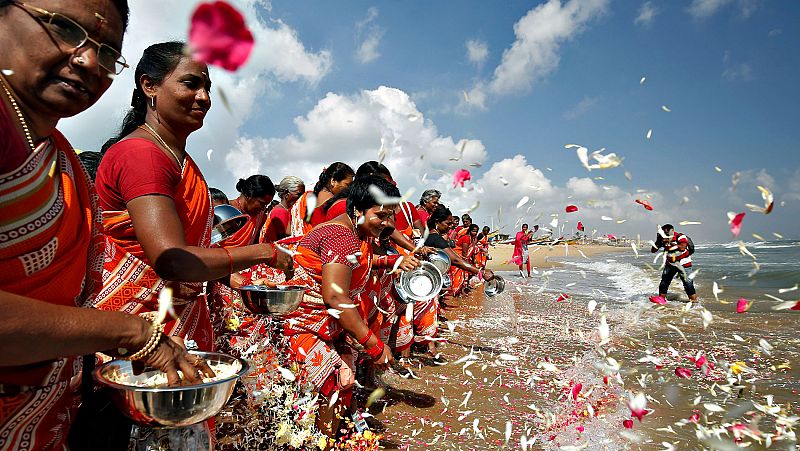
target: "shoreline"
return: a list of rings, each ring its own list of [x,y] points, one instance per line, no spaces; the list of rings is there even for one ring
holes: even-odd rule
[[[595,268],[588,280],[582,269],[550,260],[565,256],[563,247],[545,248],[532,254],[532,264],[553,269],[531,278],[516,277],[516,265],[499,265],[500,271],[512,269],[512,274],[504,274],[507,284],[504,294],[490,299],[479,289],[452,302],[456,306],[441,313],[449,320],[440,324],[440,337],[447,342],[438,349],[448,363],[441,367],[422,357],[412,359],[416,379],[404,379],[392,373],[385,373],[386,395],[370,409],[372,429],[383,435],[383,449],[556,449],[600,446],[610,449],[649,449],[661,442],[673,443],[680,449],[707,448],[710,431],[721,431],[723,444],[733,446],[731,424],[748,424],[749,416],[737,417],[746,406],[762,402],[768,393],[786,416],[800,413],[800,406],[793,405],[800,390],[798,370],[791,357],[800,341],[793,334],[800,324],[798,315],[772,312],[762,300],[747,314],[736,313],[729,296],[738,297],[733,286],[717,301],[706,294],[701,308],[691,309],[676,295],[664,306],[654,305],[645,294],[603,295],[595,281],[609,281],[606,265],[627,265],[620,251],[634,252],[628,247],[593,246],[590,260],[586,247],[577,246]],[[629,395],[642,392],[650,398],[648,417],[624,427],[631,414],[626,402]],[[761,418],[760,429],[777,437],[775,419],[769,416]],[[599,346],[602,317],[608,322],[610,342]],[[654,281],[647,258],[639,265],[642,280]],[[724,389],[730,380],[748,381],[742,393]],[[720,405],[735,413],[731,419],[706,407]],[[788,436],[784,442],[775,442],[774,450],[797,444]],[[732,373],[733,363],[747,369],[747,373]],[[502,248],[494,255],[494,264],[501,263],[496,256],[512,252]],[[711,279],[704,279],[699,292],[708,291]],[[713,312],[713,323],[702,314],[707,309]],[[540,290],[549,274],[551,282],[546,291]],[[676,375],[679,368],[691,373],[686,377]],[[570,289],[575,280],[583,290]],[[585,283],[595,283],[592,290],[585,289]],[[709,363],[696,363],[700,355]],[[561,300],[561,289],[570,296]]]
[[[591,244],[587,245],[583,244],[566,245],[560,244],[555,246],[537,245],[529,246],[529,256],[532,268],[545,269],[561,266],[561,263],[552,259],[567,257],[585,258],[590,259],[594,257],[628,251],[633,252],[630,247]],[[494,271],[518,271],[518,266],[508,262],[512,257],[514,248],[513,244],[498,244],[490,247],[489,252],[491,258],[487,263],[487,269]]]

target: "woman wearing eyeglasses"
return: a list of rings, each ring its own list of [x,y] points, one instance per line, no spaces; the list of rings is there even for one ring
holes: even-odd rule
[[[38,1],[31,3],[0,1],[0,148],[0,310],[3,316],[0,326],[0,449],[62,449],[80,401],[81,361],[77,356],[99,352],[136,357],[148,365],[168,370],[177,378],[176,368],[182,369],[190,382],[200,378],[184,349],[163,337],[148,321],[134,315],[83,308],[99,291],[104,246],[94,188],[78,161],[72,147],[55,128],[61,118],[74,116],[93,105],[127,65],[119,52],[129,13],[126,1],[88,0],[80,2]],[[210,373],[210,369],[203,363],[200,368]]]

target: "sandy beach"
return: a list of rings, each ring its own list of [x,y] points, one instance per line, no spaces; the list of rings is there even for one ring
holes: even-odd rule
[[[449,363],[438,367],[428,357],[412,358],[413,379],[384,373],[385,395],[369,409],[371,427],[384,435],[382,445],[387,449],[415,450],[426,449],[482,450],[489,449],[662,449],[658,443],[672,443],[680,449],[734,447],[730,431],[718,439],[698,439],[695,428],[721,428],[729,431],[733,424],[747,424],[748,417],[760,422],[761,431],[775,431],[773,417],[746,414],[756,403],[773,402],[787,415],[800,413],[796,404],[798,370],[791,360],[799,341],[790,335],[800,324],[797,316],[755,310],[745,315],[735,313],[726,299],[716,301],[705,284],[700,289],[706,308],[713,311],[713,322],[671,295],[669,304],[661,307],[647,301],[619,304],[595,287],[589,268],[619,265],[634,254],[628,247],[570,246],[568,252],[586,266],[547,261],[564,255],[564,247],[538,250],[531,255],[541,273],[529,279],[515,276],[516,266],[499,265],[512,254],[510,245],[493,248],[493,268],[514,270],[506,274],[506,292],[490,299],[477,289],[469,296],[457,298],[442,313],[446,320],[440,324],[441,354]],[[632,418],[627,405],[628,394],[641,391],[648,393],[650,414],[626,427],[623,422]],[[731,377],[745,379],[760,386],[737,393],[724,387]],[[631,285],[642,284],[648,292],[656,274],[640,271],[631,275]],[[774,443],[772,449],[794,449],[795,442],[787,435],[788,441]],[[746,377],[730,373],[732,362],[748,370]],[[599,325],[608,321],[609,341],[603,344]],[[770,354],[762,350],[765,336],[774,347]],[[731,413],[718,414],[717,405],[725,406]],[[708,364],[696,364],[698,356],[708,357]],[[678,369],[691,372],[688,377],[676,376]],[[361,391],[361,406],[371,392]],[[650,257],[638,259],[643,265]]]
[[[550,246],[541,245],[529,247],[529,254],[532,267],[544,269],[559,265],[558,261],[550,261],[554,258],[569,256],[570,257],[584,257],[590,259],[594,258],[599,255],[627,251],[632,251],[627,247],[619,247],[604,245],[585,245],[579,244],[566,246],[562,245]],[[490,254],[491,260],[488,261],[487,268],[496,271],[509,271],[518,270],[517,266],[508,262],[512,258],[514,247],[512,244],[498,244],[490,247]]]

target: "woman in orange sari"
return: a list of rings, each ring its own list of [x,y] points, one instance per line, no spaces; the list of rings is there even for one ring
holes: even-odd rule
[[[445,238],[450,230],[452,225],[451,221],[452,215],[449,209],[440,204],[428,219],[427,226],[429,230],[429,234],[425,242],[426,246],[444,250],[451,259],[451,269],[456,269],[467,274],[475,275],[481,280],[492,278],[493,274],[490,270],[482,271],[463,258],[458,252],[454,251],[449,240]],[[431,339],[435,337],[438,329],[438,323],[439,303],[437,299],[422,303],[418,302],[414,303],[414,326],[415,342],[428,345],[429,352],[435,355],[435,348]],[[454,295],[451,291],[450,295]]]
[[[355,173],[351,167],[341,162],[336,162],[325,168],[321,174],[312,191],[307,192],[302,195],[291,209],[291,237],[302,237],[312,229],[314,225],[324,222],[325,213],[321,208],[325,203],[350,185],[354,178]]]
[[[320,394],[317,427],[327,435],[333,438],[338,430],[339,419],[336,414],[342,412],[349,404],[354,381],[353,350],[345,341],[347,336],[361,345],[376,367],[385,368],[393,362],[392,352],[369,327],[357,308],[358,295],[364,289],[374,264],[381,267],[391,267],[396,261],[389,257],[378,257],[374,262],[370,241],[378,237],[386,227],[394,211],[379,205],[368,190],[372,184],[388,196],[399,196],[397,189],[381,177],[369,176],[354,182],[347,200],[347,212],[333,220],[319,225],[306,235],[297,247],[295,277],[285,284],[307,286],[305,297],[297,310],[288,317],[284,331],[289,338],[294,358],[303,365],[309,381]],[[419,261],[410,256],[400,263],[401,270],[411,269],[419,265]]]
[[[198,166],[185,150],[188,136],[201,127],[211,104],[208,68],[190,57],[183,42],[167,42],[152,45],[146,49],[136,68],[132,108],[127,115],[118,136],[107,142],[96,180],[106,234],[106,247],[102,290],[93,303],[95,308],[143,315],[157,310],[159,292],[169,285],[173,290],[174,319],[164,324],[166,334],[179,344],[192,339],[203,352],[213,350],[213,334],[203,287],[203,281],[219,279],[258,263],[268,263],[273,267],[290,268],[292,258],[269,243],[230,248],[210,248],[212,212],[208,186]]]
[[[259,236],[267,216],[266,210],[275,194],[275,188],[269,177],[264,175],[253,175],[245,179],[239,179],[235,187],[240,194],[237,198],[231,200],[229,204],[248,215],[248,220],[242,228],[219,244],[227,248],[244,246],[259,243]]]
[[[0,310],[3,316],[0,326],[0,449],[63,449],[82,396],[80,390],[82,359],[75,357],[100,351],[118,356],[120,349],[139,352],[152,337],[159,339],[157,347],[142,360],[148,365],[163,369],[181,368],[190,382],[200,379],[185,350],[163,338],[144,318],[118,312],[100,312],[86,307],[100,288],[103,257],[102,225],[94,188],[68,141],[55,129],[59,119],[76,115],[94,104],[126,66],[119,52],[129,11],[125,1],[95,0],[68,2],[42,0],[34,6],[15,2],[0,2],[0,69],[0,186]]]
[[[489,248],[489,241],[488,243],[489,235],[491,230],[489,226],[484,226],[481,232],[477,238],[477,250],[475,256],[475,264],[478,268],[483,269],[485,268],[488,260]]]

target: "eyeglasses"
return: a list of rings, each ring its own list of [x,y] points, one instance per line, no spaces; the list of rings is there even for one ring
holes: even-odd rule
[[[123,56],[115,49],[107,44],[99,42],[91,38],[85,28],[72,19],[61,14],[55,13],[19,2],[12,2],[12,4],[21,8],[34,18],[46,26],[53,36],[68,46],[78,49],[90,42],[97,47],[97,58],[99,66],[108,72],[118,75],[126,68],[130,67]]]

